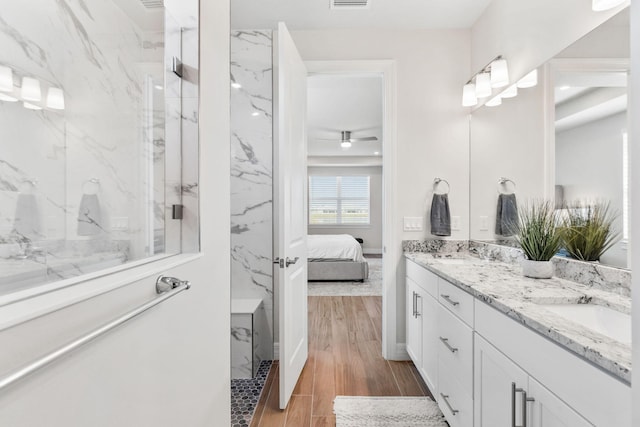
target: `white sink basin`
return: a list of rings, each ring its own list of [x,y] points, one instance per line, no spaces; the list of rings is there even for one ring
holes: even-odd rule
[[[631,316],[606,307],[592,304],[548,304],[540,306],[562,317],[575,323],[581,324],[587,328],[609,337],[625,344],[631,345]]]

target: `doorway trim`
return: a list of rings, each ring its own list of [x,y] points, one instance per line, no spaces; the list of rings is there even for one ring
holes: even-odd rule
[[[385,359],[394,360],[404,360],[408,358],[404,343],[397,343],[397,306],[398,302],[396,276],[396,271],[401,253],[401,245],[397,240],[395,211],[396,207],[396,154],[397,150],[396,135],[397,110],[396,97],[396,64],[394,60],[330,60],[326,61],[305,61],[309,74],[339,74],[344,75],[370,73],[381,74],[383,78],[383,202],[383,239],[382,243],[383,261],[382,304],[382,355]],[[400,298],[400,303],[404,303],[404,298]]]

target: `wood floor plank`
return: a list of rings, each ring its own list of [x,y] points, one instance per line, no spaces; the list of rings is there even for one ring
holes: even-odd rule
[[[335,427],[336,423],[335,415],[331,415],[333,416],[313,416],[312,419],[312,427]]]
[[[311,396],[313,393],[313,386],[315,370],[315,354],[309,354],[307,361],[296,386],[293,391],[293,395],[302,395]]]
[[[264,411],[272,386],[274,379],[276,379],[276,372],[278,368],[278,362],[274,361],[270,369],[266,379],[260,399],[256,407],[250,426],[253,427],[258,427]]]
[[[333,401],[336,395],[335,386],[335,368],[333,355],[331,351],[321,351],[316,354],[316,368],[313,392],[313,415],[331,415],[333,412]]]
[[[408,362],[411,371],[414,376],[414,377],[419,385],[423,391],[425,396],[428,396],[434,398],[433,394],[432,393],[424,381],[422,377],[415,366],[412,362]]]
[[[276,369],[274,378],[264,409],[261,419],[259,422],[259,427],[284,427],[286,419],[286,410],[279,410],[279,383],[278,379],[279,373],[279,369]]]
[[[285,427],[311,427],[312,409],[312,396],[302,396],[298,395],[292,397],[288,405],[288,409]]]
[[[414,363],[403,361],[398,362],[396,361],[388,361],[388,363],[394,376],[399,389],[400,395],[405,396],[424,396],[425,392],[414,376],[411,367]]]

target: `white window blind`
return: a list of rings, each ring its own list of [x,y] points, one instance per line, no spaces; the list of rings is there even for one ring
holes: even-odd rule
[[[309,176],[309,225],[370,225],[370,176]]]

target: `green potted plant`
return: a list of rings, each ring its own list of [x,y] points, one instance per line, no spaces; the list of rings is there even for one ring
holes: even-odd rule
[[[609,202],[598,201],[592,204],[577,202],[564,209],[564,214],[562,222],[562,238],[565,249],[572,258],[584,261],[599,261],[602,254],[612,247],[619,239],[620,233],[614,230],[613,223],[617,217],[616,213],[611,211]]]
[[[527,204],[519,210],[518,221],[515,237],[527,258],[522,262],[523,276],[537,278],[552,278],[554,271],[551,259],[559,251],[562,241],[561,232],[557,224],[557,216],[553,204],[548,201],[540,201]]]

